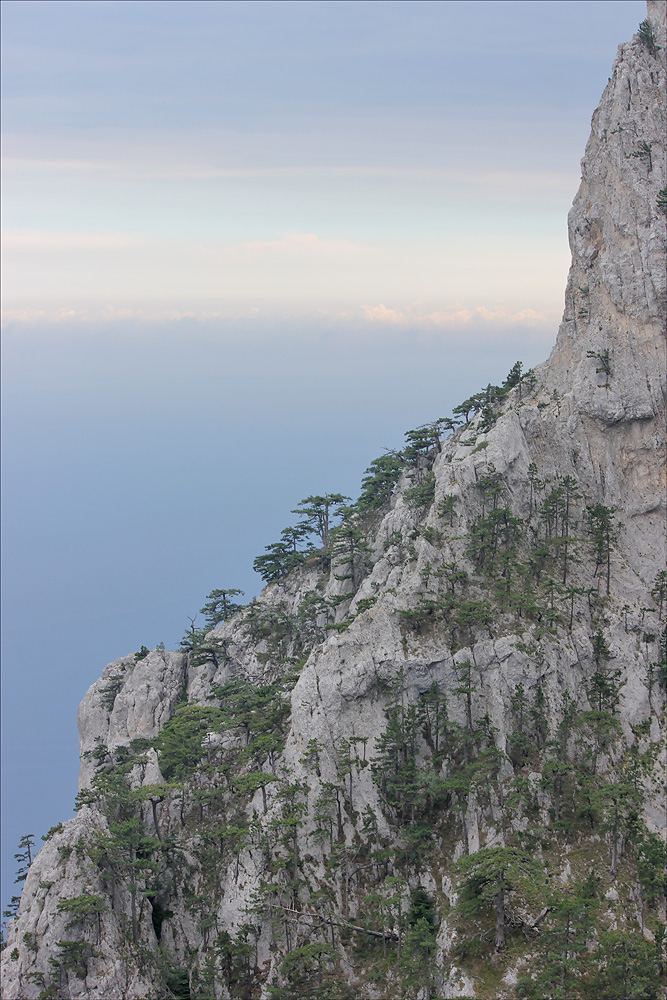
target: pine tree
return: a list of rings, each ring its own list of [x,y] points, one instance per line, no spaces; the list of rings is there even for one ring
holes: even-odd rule
[[[514,723],[514,727],[508,738],[508,752],[510,759],[515,767],[522,767],[527,760],[533,747],[533,743],[527,731],[528,711],[528,701],[523,683],[519,681],[510,697],[510,701]]]
[[[572,770],[572,764],[569,758],[568,750],[570,741],[577,716],[576,705],[567,691],[563,700],[562,718],[553,736],[547,744],[547,755],[542,772],[542,785],[550,789],[553,803],[554,824],[557,829],[563,825],[562,814],[562,806],[565,780]]]
[[[651,594],[659,608],[659,615],[662,619],[663,612],[663,608],[667,607],[667,570],[661,570],[657,575],[652,588]]]
[[[195,705],[184,705],[177,709],[174,715],[162,729],[154,744],[159,754],[160,768],[164,777],[168,780],[172,778],[183,779],[195,769],[206,752],[202,741],[207,734],[219,727],[222,719],[220,709]]]
[[[423,792],[423,776],[417,760],[420,716],[417,705],[405,705],[404,674],[402,668],[393,686],[392,698],[385,710],[388,725],[376,742],[376,755],[371,762],[373,779],[379,786],[387,804],[396,812],[401,823],[414,826]]]
[[[613,658],[602,632],[598,629],[593,638],[593,653],[595,668],[587,687],[587,694],[591,708],[580,713],[578,721],[589,741],[585,749],[589,756],[588,767],[590,776],[596,776],[599,754],[609,747],[618,734],[619,724],[615,715],[620,696],[620,684],[621,670],[610,667],[610,662]]]
[[[405,463],[416,471],[416,482],[420,482],[424,469],[429,470],[436,453],[440,448],[440,430],[436,428],[436,424],[431,425],[425,425],[405,433],[406,446],[403,451]]]
[[[655,946],[640,933],[628,930],[602,931],[599,936],[599,946],[593,957],[597,967],[597,973],[592,980],[592,994],[610,1000],[658,1000],[661,991]]]
[[[291,512],[300,516],[302,520],[296,527],[300,529],[305,529],[308,533],[317,535],[321,543],[322,549],[328,550],[330,545],[330,532],[333,525],[333,519],[341,514],[343,506],[352,499],[339,493],[334,494],[312,495],[299,502],[298,507]]]
[[[280,542],[272,543],[265,547],[265,554],[256,557],[253,562],[253,568],[262,578],[267,583],[278,582],[303,563],[305,557],[305,553],[296,549],[294,542],[294,535],[291,534]],[[306,532],[299,532],[299,537],[305,537]],[[291,532],[291,529],[285,529],[282,535]]]
[[[17,863],[17,875],[14,881],[18,883],[25,881],[33,860],[34,834],[21,835],[18,846],[18,852],[13,855]]]
[[[453,495],[447,495],[442,497],[438,505],[438,516],[444,519],[448,519],[450,527],[453,527],[453,518],[457,501],[457,497]]]
[[[626,834],[632,827],[641,806],[641,792],[625,774],[615,781],[606,780],[600,782],[598,786],[591,794],[591,806],[601,817],[603,830],[609,833],[611,845],[611,876],[616,877],[618,868],[619,850],[619,841],[621,834]]]
[[[502,386],[505,392],[509,392],[513,388],[517,386],[519,387],[519,399],[521,399],[521,387],[523,364],[520,360],[513,365],[504,381],[503,381]]]
[[[596,895],[595,878],[592,873],[581,883],[565,887],[561,892],[553,889],[550,895],[548,919],[540,930],[537,974],[534,979],[525,979],[519,983],[520,994],[533,1000],[573,1000],[587,996],[586,977],[590,967],[589,942],[593,934],[599,905]]]
[[[563,575],[562,582],[565,587],[567,581],[569,546],[573,540],[570,536],[570,530],[572,518],[572,507],[577,500],[581,499],[582,495],[574,478],[568,475],[563,478],[560,485],[561,493],[561,519],[563,550]]]
[[[386,454],[372,461],[367,469],[361,485],[362,489],[356,505],[361,514],[366,514],[380,510],[391,498],[394,488],[400,477],[405,461],[403,454],[391,451]]]
[[[606,566],[606,594],[610,594],[611,564],[611,554],[618,537],[618,529],[614,517],[615,507],[607,507],[599,503],[586,509],[586,520],[595,559],[595,569],[594,576],[597,576],[600,566]]]
[[[214,589],[207,596],[207,602],[200,611],[204,617],[208,631],[212,630],[243,610],[244,605],[233,602],[232,598],[238,595],[243,595],[244,591],[237,589]]]
[[[406,974],[406,985],[415,989],[424,1000],[430,1000],[435,983],[434,962],[436,947],[437,917],[434,902],[423,887],[420,885],[412,891],[407,917],[408,930],[405,936],[405,946],[402,967]]]
[[[540,490],[544,488],[544,483],[538,476],[538,468],[535,462],[530,462],[528,469],[528,478],[530,486],[529,507],[529,518],[532,518],[533,509],[537,510],[537,495]]]
[[[452,727],[448,717],[448,701],[446,692],[443,692],[437,682],[433,682],[428,691],[421,695],[419,703],[419,713],[422,721],[424,740],[434,751],[434,760],[439,760],[442,751],[448,753]]]
[[[342,523],[331,529],[330,533],[334,563],[334,570],[343,568],[348,571],[343,575],[336,573],[337,579],[350,579],[352,588],[355,593],[369,567],[370,556],[369,547],[355,507],[351,506],[339,507],[338,513],[342,516]]]
[[[227,640],[208,635],[210,630],[208,626],[196,627],[195,623],[197,616],[189,617],[190,627],[186,632],[180,642],[180,649],[188,654],[190,665],[195,666],[200,666],[208,662],[213,662],[216,667],[227,659]]]
[[[508,846],[481,847],[475,854],[460,858],[456,865],[463,878],[460,884],[459,908],[464,915],[472,917],[488,912],[493,913],[495,924],[494,943],[496,952],[504,951],[506,944],[506,912],[510,898],[516,894],[526,898],[534,894],[543,881],[542,868],[527,852]]]

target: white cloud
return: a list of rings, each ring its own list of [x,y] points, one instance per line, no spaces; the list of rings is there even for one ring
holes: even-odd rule
[[[393,326],[418,325],[442,328],[468,326],[472,324],[494,326],[520,323],[535,326],[553,322],[553,317],[531,309],[513,310],[502,307],[489,308],[482,305],[467,307],[458,304],[447,309],[426,311],[418,303],[399,309],[388,307],[381,303],[375,306],[362,305],[362,312],[368,322],[393,325]]]
[[[369,334],[374,329],[394,329],[397,334],[418,329],[423,333],[470,328],[480,333],[485,330],[492,335],[494,331],[518,325],[527,332],[533,330],[541,339],[546,332],[550,337],[560,317],[554,313],[542,313],[532,309],[514,309],[482,306],[466,307],[459,304],[446,309],[425,309],[418,303],[396,308],[383,305],[342,308],[336,305],[326,306],[298,302],[263,300],[261,304],[245,301],[224,301],[196,306],[186,304],[160,305],[156,303],[117,305],[54,305],[34,308],[26,307],[5,308],[2,312],[2,321],[20,323],[93,323],[97,325],[117,321],[129,321],[141,323],[169,323],[189,319],[204,323],[211,320],[232,321],[254,321],[260,324],[277,320],[303,320],[311,317],[326,321],[341,329],[354,328],[361,332],[360,319]]]
[[[102,325],[109,322],[126,321],[151,324],[177,322],[188,319],[204,322],[212,320],[224,320],[228,321],[263,318],[261,306],[247,304],[230,304],[225,307],[195,308],[184,306],[162,307],[157,305],[137,306],[50,306],[42,308],[20,307],[4,308],[1,313],[2,321],[23,324],[43,324],[78,323]]]
[[[372,322],[376,322],[394,324],[404,324],[407,320],[406,314],[398,310],[389,308],[380,303],[379,305],[371,307],[363,305],[362,310],[366,318]]]

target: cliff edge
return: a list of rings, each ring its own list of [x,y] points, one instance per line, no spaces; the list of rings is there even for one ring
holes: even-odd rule
[[[568,225],[572,255],[563,318],[550,359],[533,372],[517,370],[458,409],[460,427],[442,420],[408,433],[405,450],[372,463],[355,505],[311,496],[310,543],[272,549],[263,566],[268,584],[256,601],[176,651],[144,650],[109,664],[80,706],[81,786],[78,816],[53,830],[30,868],[2,958],[2,996],[10,1000],[81,997],[136,1000],[310,997],[413,998],[664,997],[665,859],[666,556],[667,104],[667,4],[651,0],[639,34],[620,47],[593,124]]]

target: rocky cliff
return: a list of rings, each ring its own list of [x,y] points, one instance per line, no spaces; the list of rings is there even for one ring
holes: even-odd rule
[[[406,435],[405,451],[378,459],[368,470],[359,500],[309,497],[300,526],[259,563],[269,583],[255,602],[231,616],[213,599],[212,631],[194,631],[181,652],[142,651],[109,664],[80,707],[81,783],[78,817],[53,830],[29,871],[3,956],[3,998],[21,998],[411,997],[660,997],[665,961],[665,620],[667,616],[665,442],[667,279],[666,3],[648,2],[648,19],[630,43],[621,46],[595,116],[569,223],[572,257],[563,319],[551,358],[532,373],[518,369],[458,408],[459,427],[444,419]]]

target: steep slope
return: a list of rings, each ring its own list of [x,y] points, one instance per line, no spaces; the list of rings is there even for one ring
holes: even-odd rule
[[[648,2],[649,25],[619,52],[593,123],[569,224],[572,255],[564,318],[550,360],[528,376],[517,371],[496,391],[489,386],[468,409],[476,416],[442,441],[437,426],[409,435],[406,450],[371,466],[360,500],[341,511],[338,527],[301,551],[275,550],[269,583],[257,601],[181,652],[143,651],[111,663],[85,696],[79,712],[82,770],[79,814],[51,835],[31,866],[3,956],[3,998],[24,998],[423,997],[665,996],[658,984],[665,957],[665,620],[667,616],[665,450],[666,217],[658,205],[667,181],[666,4]]]

